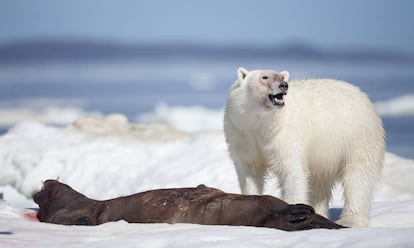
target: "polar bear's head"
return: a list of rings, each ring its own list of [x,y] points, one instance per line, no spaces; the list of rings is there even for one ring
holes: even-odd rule
[[[265,107],[265,109],[269,110],[276,106],[281,107],[284,105],[284,101],[283,97],[287,94],[288,86],[289,72],[286,71],[278,72],[270,70],[256,70],[248,71],[243,68],[239,68],[237,74],[238,72],[238,81],[241,87],[245,89],[254,100],[261,105]]]

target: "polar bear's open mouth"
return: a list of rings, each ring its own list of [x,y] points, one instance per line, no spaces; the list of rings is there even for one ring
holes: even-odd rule
[[[283,106],[284,104],[283,96],[287,94],[285,93],[280,93],[273,95],[274,94],[269,94],[269,98],[273,105],[276,106]]]

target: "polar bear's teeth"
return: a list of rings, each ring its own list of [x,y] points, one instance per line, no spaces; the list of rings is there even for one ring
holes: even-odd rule
[[[270,94],[269,93],[269,98],[273,105],[276,105],[275,97],[277,96]]]
[[[274,94],[276,95],[270,94],[269,93],[269,98],[272,103],[274,106],[279,105],[284,105],[283,96],[287,94],[284,93],[280,93],[278,94]]]
[[[278,93],[280,94],[276,94],[275,96],[277,100],[283,100],[283,96],[287,94],[285,93]]]

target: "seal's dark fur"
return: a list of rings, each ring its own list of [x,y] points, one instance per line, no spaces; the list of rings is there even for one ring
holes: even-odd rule
[[[185,188],[163,189],[148,191],[114,199],[102,201],[93,200],[77,192],[67,185],[54,180],[47,180],[40,191],[34,194],[34,201],[40,206],[37,216],[41,222],[71,225],[96,225],[111,221],[124,220],[131,223],[191,223],[211,225],[253,226],[275,228],[288,231],[302,230],[316,228],[338,229],[340,226],[315,213],[313,208],[304,204],[290,205],[283,201],[271,196],[264,196],[231,194],[225,193],[217,189],[201,185],[195,188]]]

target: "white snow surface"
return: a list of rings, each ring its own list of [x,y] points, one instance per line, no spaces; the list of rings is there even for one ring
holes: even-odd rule
[[[158,124],[131,124],[121,115],[112,115],[103,120],[90,118],[81,119],[66,127],[53,127],[34,121],[20,122],[0,138],[0,190],[3,194],[4,201],[0,201],[0,247],[100,247],[305,247],[414,247],[414,161],[402,158],[390,153],[386,154],[383,178],[373,201],[370,227],[336,230],[317,230],[290,232],[266,228],[218,226],[206,226],[191,224],[131,224],[121,221],[91,227],[79,226],[67,226],[35,222],[24,218],[22,213],[32,211],[25,209],[38,207],[30,198],[33,192],[40,189],[42,180],[58,178],[89,197],[97,199],[106,199],[152,189],[175,187],[190,187],[203,184],[229,192],[240,193],[234,167],[228,155],[222,130],[211,131],[186,132]],[[338,187],[331,202],[331,211],[333,219],[337,219],[342,203],[341,191]],[[278,196],[277,182],[269,178],[265,193]]]

